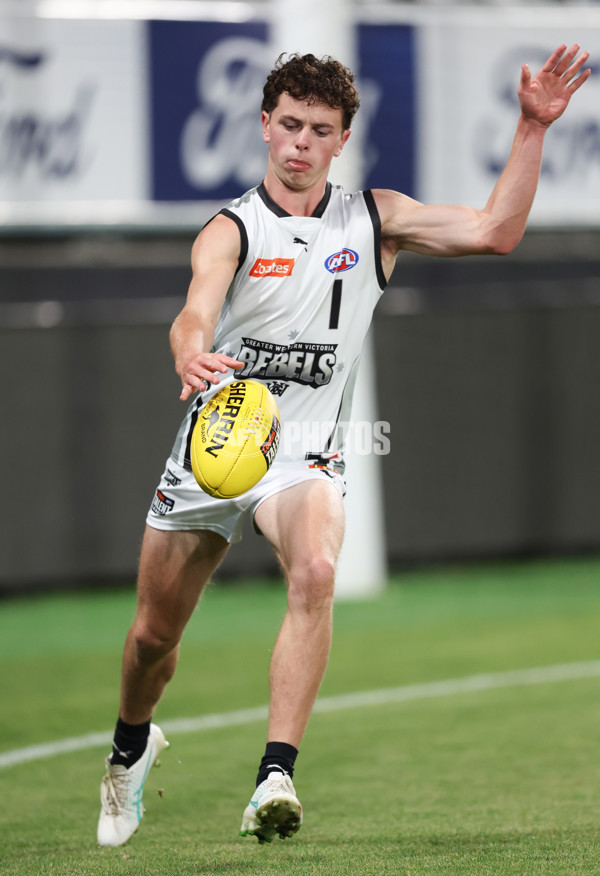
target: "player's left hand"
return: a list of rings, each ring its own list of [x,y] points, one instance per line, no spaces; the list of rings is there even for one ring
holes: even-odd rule
[[[590,76],[591,70],[587,69],[579,73],[589,57],[589,51],[584,51],[578,56],[581,47],[575,43],[569,50],[564,43],[556,49],[538,73],[532,78],[530,68],[524,63],[518,93],[523,116],[547,127],[562,115],[575,91],[581,87]]]

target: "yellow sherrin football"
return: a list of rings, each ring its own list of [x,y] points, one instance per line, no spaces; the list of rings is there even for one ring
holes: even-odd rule
[[[199,413],[192,435],[191,444],[191,459],[194,476],[202,489],[211,496],[224,499],[237,497],[255,486],[268,470],[277,452],[280,435],[280,420],[278,408],[274,398],[266,386],[254,380],[242,380],[232,382],[217,392]]]

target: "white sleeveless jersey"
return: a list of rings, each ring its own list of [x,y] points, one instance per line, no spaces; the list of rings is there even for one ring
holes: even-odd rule
[[[349,422],[354,385],[362,346],[371,321],[373,310],[387,282],[381,264],[381,239],[380,220],[371,191],[348,194],[328,183],[323,199],[311,217],[291,216],[273,201],[262,183],[220,211],[237,223],[242,241],[238,270],[228,291],[215,336],[213,350],[243,361],[244,369],[221,376],[221,383],[193,399],[176,438],[172,456],[179,464],[190,468],[189,440],[200,409],[222,386],[236,379],[251,378],[264,383],[276,397],[282,421],[282,438],[277,459],[315,459],[324,454],[341,470],[343,443],[347,430],[339,425]]]

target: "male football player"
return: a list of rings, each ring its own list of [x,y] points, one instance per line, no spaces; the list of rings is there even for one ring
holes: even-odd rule
[[[268,539],[286,575],[289,603],[270,661],[270,710],[266,748],[259,766],[256,789],[243,815],[241,833],[265,841],[294,834],[302,824],[302,810],[292,783],[295,760],[327,663],[330,648],[335,568],[343,537],[343,449],[334,424],[347,420],[362,343],[375,305],[390,277],[399,249],[441,257],[509,253],[520,241],[537,188],[545,133],[590,74],[583,68],[589,53],[561,45],[534,77],[524,65],[518,90],[521,110],[510,157],[485,207],[426,205],[393,190],[375,190],[348,194],[327,182],[331,162],[344,148],[358,104],[352,73],[335,60],[308,55],[280,58],[266,81],[262,110],[262,133],[269,150],[265,180],[214,216],[200,233],[192,249],[193,276],[184,308],[175,320],[170,335],[176,370],[182,381],[181,400],[190,402],[148,516],[139,567],[137,612],[125,643],[120,712],[102,786],[98,842],[112,847],[126,842],[142,819],[142,791],[148,771],[167,742],[152,718],[156,706],[176,667],[180,639],[205,585],[239,534],[243,516],[251,514],[258,530]],[[201,491],[191,473],[189,450],[191,431],[206,402],[226,382],[248,376],[275,388],[283,423],[332,423],[318,444],[284,443],[271,469],[255,488],[234,500],[212,499]]]

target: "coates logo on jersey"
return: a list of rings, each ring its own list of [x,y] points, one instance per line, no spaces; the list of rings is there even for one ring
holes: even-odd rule
[[[327,270],[332,273],[338,273],[346,271],[354,267],[360,259],[356,251],[345,248],[331,255],[325,260],[324,264]]]
[[[294,259],[279,258],[271,259],[262,259],[258,258],[250,270],[249,275],[255,277],[277,277],[284,278],[292,275],[294,263]]]

